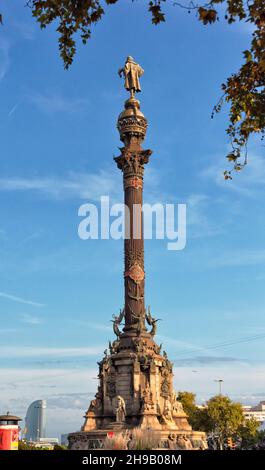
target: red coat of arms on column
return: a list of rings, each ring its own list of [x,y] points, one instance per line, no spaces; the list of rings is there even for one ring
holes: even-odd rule
[[[130,277],[135,283],[139,283],[144,279],[145,275],[144,271],[138,263],[134,263],[126,273],[125,271],[125,277]]]

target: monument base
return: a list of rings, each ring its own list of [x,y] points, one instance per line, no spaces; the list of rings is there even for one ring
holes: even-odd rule
[[[206,436],[204,432],[196,431],[187,431],[173,428],[161,430],[149,428],[154,435],[158,435],[160,442],[158,449],[185,450],[205,450],[207,446]],[[69,450],[81,450],[104,449],[104,441],[110,432],[116,434],[122,433],[122,432],[130,434],[134,428],[129,428],[127,425],[122,428],[116,429],[97,429],[87,432],[84,431],[72,433],[68,435],[69,445]],[[145,425],[144,430],[148,429]],[[138,429],[142,429],[139,425]]]
[[[161,349],[155,342],[151,334],[146,332],[139,336],[126,332],[110,346],[110,356],[105,351],[105,356],[99,364],[99,374],[100,384],[94,400],[92,400],[85,416],[85,421],[81,431],[69,434],[69,449],[76,450],[84,450],[104,447],[104,441],[108,435],[126,433],[129,439],[134,429],[146,430],[151,429],[153,434],[157,435],[161,448],[190,449],[198,450],[207,447],[205,433],[193,431],[187,420],[187,416],[173,388],[173,377],[172,364],[169,360],[166,353],[161,354]]]

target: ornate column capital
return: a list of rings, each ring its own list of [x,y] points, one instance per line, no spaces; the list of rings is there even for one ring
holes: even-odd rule
[[[124,173],[124,177],[138,177],[143,179],[144,165],[149,162],[149,158],[153,152],[150,150],[131,150],[126,147],[120,148],[121,152],[120,156],[114,158],[118,168]]]

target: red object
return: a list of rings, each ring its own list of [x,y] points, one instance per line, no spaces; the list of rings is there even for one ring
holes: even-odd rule
[[[127,187],[132,187],[136,189],[142,188],[143,186],[142,180],[140,178],[134,177],[136,178],[130,178],[125,181],[125,189],[129,188]]]
[[[0,450],[18,450],[18,443],[19,433],[20,429],[18,423],[22,420],[18,416],[10,415],[8,411],[6,415],[0,415]]]
[[[107,435],[108,438],[113,438],[114,436],[114,432],[108,432]]]
[[[129,271],[126,271],[124,275],[126,277],[128,276],[137,284],[144,280],[145,274],[143,270],[140,265],[136,262],[130,267]]]
[[[3,450],[17,450],[18,448],[18,426],[12,425],[7,425],[3,426],[0,426],[0,451]]]

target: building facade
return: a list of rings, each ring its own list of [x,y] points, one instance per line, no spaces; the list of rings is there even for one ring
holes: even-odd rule
[[[260,424],[260,425],[263,429],[265,426],[265,401],[261,401],[258,405],[254,406],[243,406],[243,410],[245,418],[248,420],[252,419],[256,419]]]
[[[46,437],[46,400],[36,400],[30,404],[29,408],[28,408],[25,420],[25,429],[24,434],[27,441],[38,441],[41,439]]]

